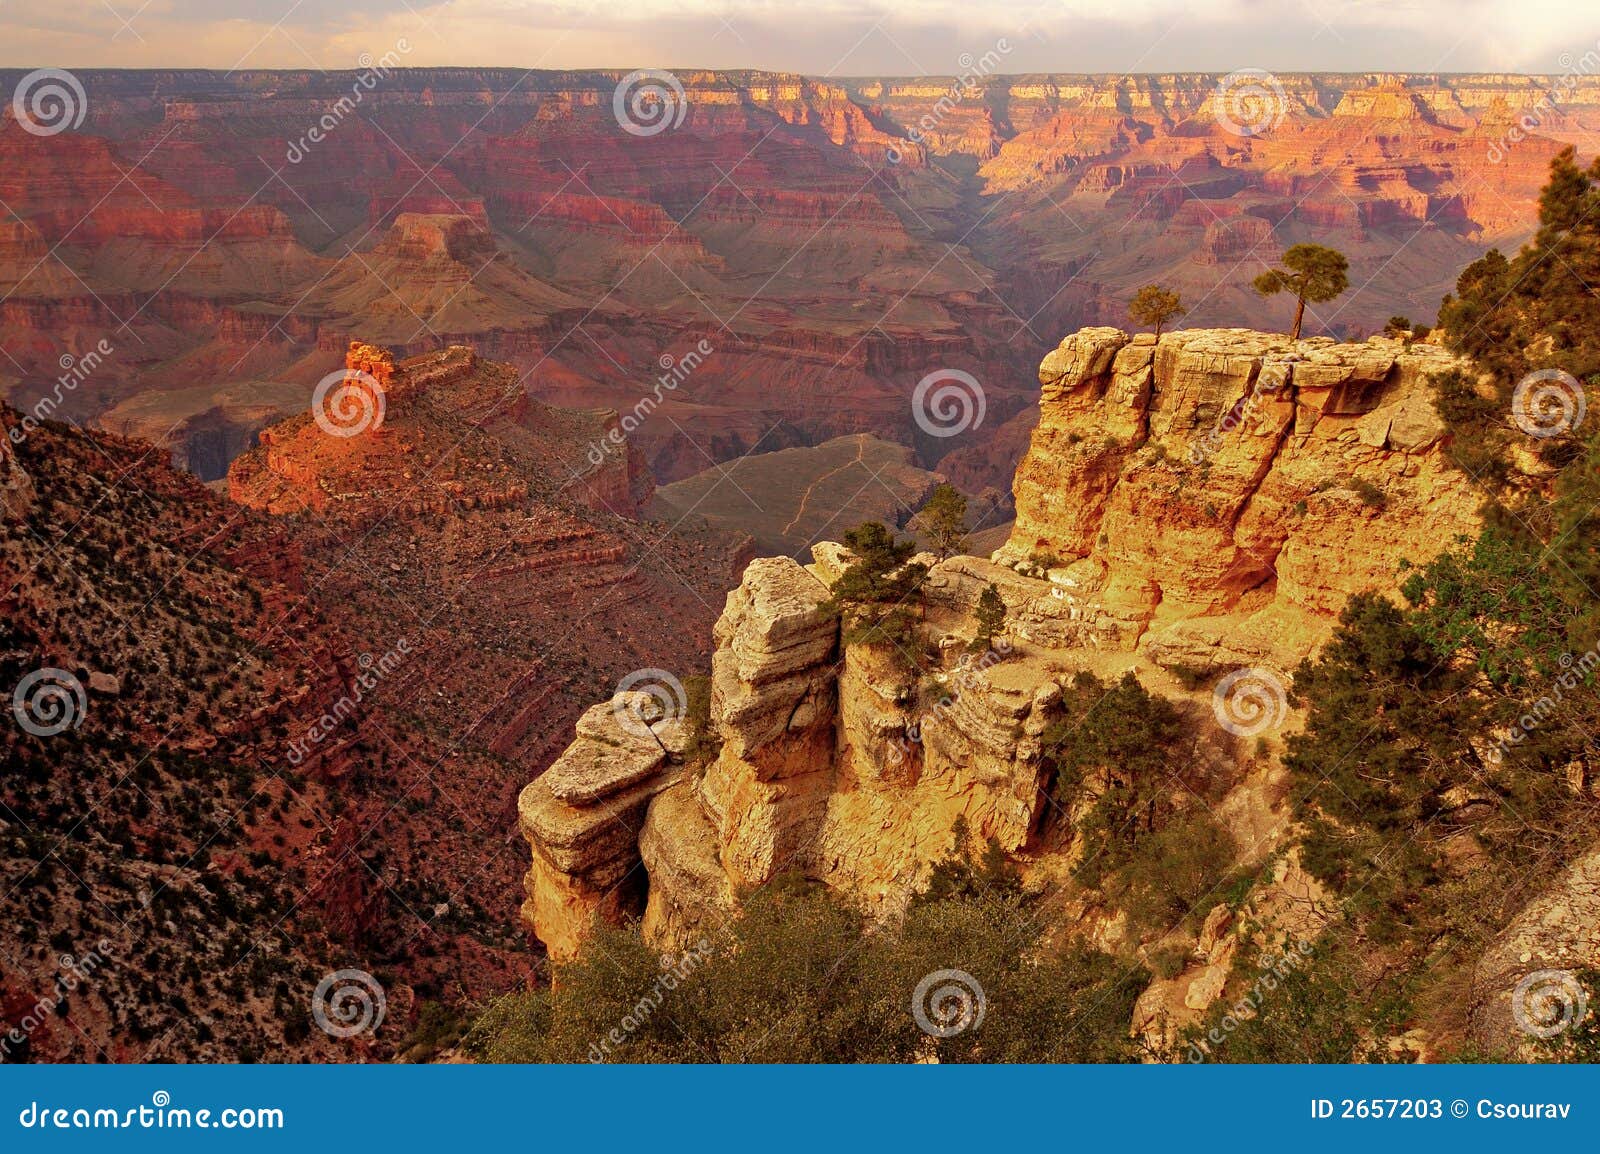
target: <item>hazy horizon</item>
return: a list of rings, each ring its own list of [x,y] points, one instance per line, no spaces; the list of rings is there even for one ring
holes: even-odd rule
[[[407,66],[601,71],[622,65],[713,70],[750,69],[825,77],[952,76],[1005,41],[1005,75],[1223,73],[1247,66],[1294,72],[1512,73],[1537,75],[1594,69],[1600,22],[1590,29],[1574,23],[1574,12],[1552,0],[1382,3],[1363,0],[1282,5],[1256,0],[1225,0],[1197,9],[1178,0],[1134,0],[1116,5],[1078,0],[1001,0],[981,10],[949,0],[886,0],[869,6],[777,0],[742,6],[711,0],[672,0],[645,8],[612,0],[452,0],[431,4],[400,0],[363,0],[336,5],[324,0],[69,0],[25,0],[0,10],[0,67],[156,68],[234,70],[346,69],[407,42]]]

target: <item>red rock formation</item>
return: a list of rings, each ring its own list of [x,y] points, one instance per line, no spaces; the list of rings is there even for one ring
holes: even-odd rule
[[[111,336],[119,357],[72,395],[68,414],[90,420],[130,400],[180,426],[173,452],[202,468],[247,446],[259,425],[188,389],[248,385],[311,390],[358,332],[412,356],[463,343],[530,373],[533,393],[563,406],[628,410],[670,357],[710,334],[717,355],[630,439],[664,481],[757,447],[808,444],[866,430],[916,446],[929,467],[950,450],[996,457],[989,484],[1007,481],[1015,440],[993,437],[1032,397],[1019,386],[1054,332],[1120,316],[1131,289],[1161,279],[1196,303],[1192,323],[1265,323],[1247,281],[1265,257],[1294,240],[1325,239],[1350,253],[1358,285],[1327,319],[1337,333],[1375,328],[1397,311],[1425,321],[1453,272],[1491,243],[1513,243],[1529,226],[1546,159],[1561,142],[1594,130],[1600,89],[1585,82],[1541,112],[1541,84],[1516,76],[1281,76],[1284,116],[1268,133],[1244,139],[1217,120],[1217,76],[989,78],[970,91],[936,78],[839,84],[783,75],[686,73],[683,123],[649,138],[620,130],[610,100],[621,75],[420,70],[389,78],[318,145],[297,143],[349,90],[341,77],[300,74],[108,73],[96,77],[96,132],[34,137],[9,122],[0,133],[0,197],[15,215],[0,234],[0,345],[23,369],[10,394],[20,405],[52,387],[59,357]],[[955,366],[973,372],[990,392],[990,420],[955,442],[929,443],[910,419],[909,393],[926,373]],[[261,165],[292,152],[276,181]]]

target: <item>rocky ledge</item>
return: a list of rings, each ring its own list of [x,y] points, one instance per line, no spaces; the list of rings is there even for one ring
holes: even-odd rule
[[[1214,665],[1275,658],[1289,664],[1317,646],[1352,592],[1394,588],[1403,562],[1423,563],[1478,525],[1471,481],[1444,460],[1445,429],[1433,407],[1430,376],[1460,364],[1439,346],[1380,338],[1352,344],[1231,329],[1132,335],[1114,328],[1086,328],[1066,338],[1040,364],[1041,419],[1015,481],[1017,523],[995,559],[1026,574],[1049,577],[1056,605],[1027,610],[1018,626],[1041,643],[1144,650],[1159,661]]]

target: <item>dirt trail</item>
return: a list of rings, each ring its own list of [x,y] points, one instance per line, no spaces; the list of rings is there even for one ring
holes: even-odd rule
[[[831,477],[860,464],[864,464],[864,452],[867,441],[867,434],[856,434],[857,454],[854,459],[816,478],[803,492],[794,517],[783,529],[780,535],[786,537],[802,519],[809,499],[816,488]]]

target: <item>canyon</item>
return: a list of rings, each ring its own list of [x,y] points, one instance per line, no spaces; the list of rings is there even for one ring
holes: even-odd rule
[[[1243,126],[1222,75],[818,79],[760,72],[682,73],[677,117],[631,132],[612,106],[623,73],[399,68],[369,73],[83,71],[87,118],[77,130],[36,136],[9,114],[0,128],[0,394],[13,404],[159,442],[204,479],[217,479],[275,418],[297,410],[358,336],[411,356],[461,344],[520,371],[531,396],[562,407],[630,410],[669,366],[706,341],[711,348],[631,436],[658,482],[677,482],[730,459],[866,433],[903,446],[969,492],[1007,491],[1037,409],[1026,379],[1056,333],[1121,321],[1130,290],[1155,279],[1184,293],[1191,325],[1279,323],[1287,306],[1256,300],[1248,280],[1285,245],[1309,239],[1349,253],[1356,292],[1313,315],[1313,331],[1364,336],[1397,312],[1426,323],[1459,268],[1487,248],[1526,237],[1548,156],[1600,125],[1600,86],[1582,78],[1549,108],[1555,78],[1496,75],[1288,75],[1264,81],[1271,122]],[[956,436],[931,435],[915,421],[908,398],[928,373],[967,371],[985,390],[986,416]]]
[[[612,104],[623,73],[426,69],[382,75],[350,105],[351,74],[85,71],[86,123],[50,137],[0,122],[0,434],[0,668],[12,683],[46,665],[83,682],[88,713],[64,751],[7,730],[5,754],[26,770],[6,789],[30,820],[1,823],[0,881],[14,887],[40,869],[62,901],[2,911],[26,959],[0,972],[0,1010],[26,1009],[18,976],[70,939],[133,944],[167,931],[246,992],[184,966],[179,1003],[162,1004],[151,983],[178,959],[146,944],[71,1024],[38,1035],[39,1057],[220,1057],[250,1046],[261,1021],[297,1021],[299,987],[354,957],[380,973],[393,1017],[377,1038],[346,1048],[286,1024],[272,1052],[299,1058],[393,1058],[418,1025],[548,977],[606,923],[639,923],[652,946],[677,951],[727,925],[750,893],[796,871],[888,922],[952,854],[993,845],[1030,885],[1057,893],[1060,931],[1128,957],[1177,957],[1145,987],[1129,1029],[1163,1043],[1215,1006],[1242,951],[1315,938],[1332,905],[1297,854],[1283,752],[1304,718],[1289,702],[1294,668],[1324,645],[1352,593],[1395,594],[1405,574],[1479,529],[1479,491],[1452,463],[1432,379],[1468,366],[1419,329],[1374,337],[1397,312],[1426,324],[1463,264],[1530,234],[1549,156],[1600,126],[1600,83],[1541,109],[1551,77],[1287,75],[1271,78],[1271,122],[1240,131],[1223,76],[987,76],[982,83],[683,72],[678,121],[640,132]],[[1245,902],[1155,938],[1071,877],[1085,850],[1050,754],[1085,678],[1144,687],[1177,709],[1191,741],[1169,805],[1220,822],[1239,868],[1262,873]],[[968,495],[973,532],[964,551],[932,553],[915,612],[932,651],[912,663],[891,644],[848,641],[829,594],[857,558],[838,539],[867,518],[902,526],[943,479]],[[1255,296],[1249,281],[1289,243],[1330,243],[1350,255],[1352,291],[1309,312],[1306,340],[1271,333],[1293,305]],[[1533,907],[1481,965],[1496,990],[1526,940],[1563,959],[1583,955]],[[1161,336],[1121,330],[1132,290],[1155,280],[1182,291],[1189,314]],[[920,399],[930,380],[972,381],[973,419],[938,429]],[[1005,628],[979,645],[978,601],[992,588]],[[1492,989],[1479,1016],[1498,1038],[1508,1012]],[[114,814],[79,838],[71,813]]]
[[[790,871],[814,878],[882,919],[902,913],[942,860],[989,843],[1038,884],[1064,886],[1060,924],[1102,947],[1140,952],[1178,948],[1187,961],[1144,991],[1131,1026],[1158,1044],[1199,1019],[1223,991],[1236,955],[1312,940],[1337,909],[1297,858],[1282,749],[1300,723],[1287,698],[1295,665],[1326,642],[1349,594],[1373,590],[1396,598],[1401,577],[1480,527],[1469,480],[1446,463],[1447,431],[1433,409],[1431,377],[1463,364],[1438,345],[1382,337],[1352,344],[1239,330],[1179,330],[1156,338],[1098,326],[1070,334],[1040,363],[1041,417],[1016,478],[1017,525],[991,557],[924,554],[921,620],[939,657],[925,670],[892,643],[845,640],[828,598],[855,555],[835,542],[816,544],[809,566],[785,556],[753,560],[716,621],[708,703],[702,713],[633,688],[589,708],[564,754],[520,793],[519,823],[532,852],[522,916],[557,961],[575,957],[600,922],[640,918],[645,939],[668,953],[720,934],[750,894]],[[1112,681],[1130,675],[1178,708],[1191,743],[1171,785],[1178,812],[1209,813],[1226,829],[1237,868],[1266,870],[1241,909],[1218,906],[1203,923],[1142,939],[1110,903],[1065,883],[1084,850],[1075,819],[1053,796],[1052,728],[1074,720],[1066,703],[1082,673]],[[986,644],[975,641],[978,598],[993,587],[1007,608],[1002,634]]]

